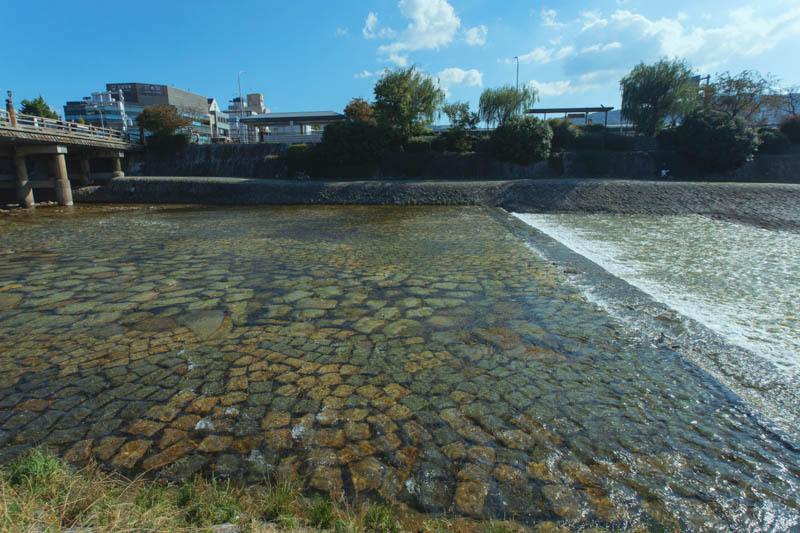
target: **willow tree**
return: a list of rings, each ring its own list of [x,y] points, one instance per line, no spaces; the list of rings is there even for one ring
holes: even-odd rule
[[[375,100],[372,107],[379,124],[398,129],[406,136],[410,136],[416,127],[424,122],[433,123],[437,112],[444,100],[444,91],[440,89],[437,82],[428,75],[417,71],[415,65],[408,68],[385,72],[375,86],[374,90]]]
[[[634,67],[631,72],[620,80],[620,86],[622,93],[622,104],[621,113],[623,117],[633,122],[637,130],[649,136],[654,136],[663,125],[667,117],[681,117],[693,110],[698,93],[697,84],[693,81],[690,68],[684,61],[676,59],[670,60],[664,58],[652,65],[641,63]]]
[[[521,116],[527,108],[532,106],[537,99],[537,93],[535,88],[528,86],[517,88],[510,86],[506,86],[495,89],[486,88],[481,95],[479,103],[479,117],[488,124],[495,123],[502,125],[512,118]]]

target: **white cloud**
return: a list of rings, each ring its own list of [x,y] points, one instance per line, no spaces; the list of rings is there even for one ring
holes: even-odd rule
[[[392,29],[388,27],[384,27],[377,31],[379,21],[377,13],[370,12],[367,17],[362,32],[363,36],[367,39],[373,39],[377,38],[386,39],[390,39],[396,37],[396,32]]]
[[[559,49],[551,48],[538,47],[528,53],[519,56],[519,62],[523,64],[533,63],[536,64],[546,64],[554,61],[561,60],[568,57],[574,53],[574,48],[571,46],[566,46]],[[514,59],[506,59],[505,62],[510,63],[514,62]]]
[[[596,11],[581,13],[583,25],[579,40],[590,40],[586,47],[591,47],[592,42],[618,42],[636,56],[630,58],[634,64],[638,59],[653,60],[660,56],[687,58],[694,66],[702,70],[709,70],[733,58],[752,57],[776,49],[780,43],[800,37],[800,7],[784,9],[774,14],[767,14],[749,7],[731,10],[723,24],[716,18],[717,26],[710,26],[714,21],[702,18],[691,20],[681,13],[672,18],[651,19],[641,14],[626,10],[617,10],[606,17]]]
[[[382,75],[386,69],[380,69],[373,72],[365,69],[362,72],[354,74],[354,79],[361,79],[375,77]]]
[[[556,28],[562,28],[567,25],[556,21],[557,14],[556,10],[552,9],[542,9],[540,15],[543,26],[547,27]]]
[[[388,45],[379,46],[379,53],[388,55],[390,60],[396,63],[407,62],[407,56],[401,53],[427,49],[437,49],[452,42],[461,23],[452,6],[445,0],[399,0],[398,5],[402,15],[411,20],[406,29],[401,32],[399,38]]]
[[[465,40],[468,45],[473,46],[481,46],[485,44],[487,38],[488,32],[488,28],[484,25],[480,25],[469,29],[465,31]]]
[[[543,82],[532,80],[528,85],[536,89],[540,98],[577,94],[608,87],[608,84],[617,83],[620,77],[624,72],[617,69],[608,69],[588,72],[571,79]]]
[[[465,70],[455,67],[451,67],[440,71],[437,75],[439,82],[442,87],[447,88],[454,86],[464,86],[468,87],[475,86],[481,87],[483,83],[483,74],[476,69]]]
[[[342,37],[347,36],[349,35],[349,31],[347,28],[337,27],[335,34],[338,37]]]
[[[604,44],[598,43],[585,47],[581,49],[581,53],[600,53],[622,48],[622,44],[617,41]]]
[[[375,12],[370,12],[367,16],[362,32],[365,38],[370,39],[377,37],[373,31],[377,28],[378,22],[378,16]]]

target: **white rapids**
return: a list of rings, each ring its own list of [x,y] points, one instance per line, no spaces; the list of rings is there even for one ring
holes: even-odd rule
[[[800,234],[766,229],[698,216],[668,216],[581,214],[514,214],[520,219],[681,314],[696,320],[734,344],[742,347],[791,374],[800,372]]]

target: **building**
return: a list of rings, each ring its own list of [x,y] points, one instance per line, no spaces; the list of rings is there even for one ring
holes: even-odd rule
[[[240,121],[247,126],[259,129],[258,142],[295,144],[300,143],[313,143],[320,142],[324,128],[329,123],[346,120],[344,115],[331,111],[314,111],[310,112],[266,113],[245,117]]]
[[[89,124],[128,131],[133,138],[140,135],[139,129],[135,124],[135,118],[145,107],[153,105],[167,105],[175,108],[179,114],[190,119],[192,123],[178,132],[191,135],[193,142],[210,142],[212,132],[208,101],[206,97],[164,85],[133,83],[107,83],[105,92],[95,93],[78,101],[67,102],[64,108],[65,121],[78,121],[82,119]]]
[[[214,98],[207,98],[208,103],[210,122],[212,133],[212,139],[230,139],[231,132],[230,129],[230,125],[227,114],[223,112]]]
[[[236,142],[247,143],[256,142],[261,132],[259,128],[246,125],[240,119],[251,117],[265,113],[269,113],[269,109],[264,106],[264,98],[262,93],[253,93],[248,95],[242,99],[236,97],[231,100],[228,107],[224,112],[227,116],[230,127],[230,138]]]

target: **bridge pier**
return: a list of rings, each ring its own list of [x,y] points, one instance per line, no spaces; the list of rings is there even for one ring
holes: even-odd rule
[[[88,156],[82,155],[80,158],[81,173],[80,174],[80,181],[82,185],[91,185],[90,174],[90,165]]]
[[[125,154],[120,154],[116,157],[112,158],[112,178],[120,178],[126,176],[122,170],[121,165],[121,156]]]
[[[27,208],[34,208],[34,202],[33,187],[29,181],[26,162],[24,153],[19,153],[19,150],[15,150],[13,156],[17,180],[16,186],[17,198],[20,206]]]
[[[67,173],[65,155],[64,153],[57,153],[53,155],[56,174],[55,179],[55,190],[58,204],[64,206],[73,206],[73,201],[71,187]]]

